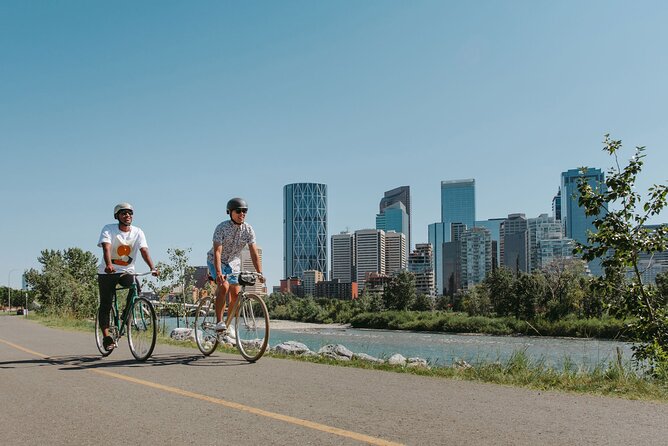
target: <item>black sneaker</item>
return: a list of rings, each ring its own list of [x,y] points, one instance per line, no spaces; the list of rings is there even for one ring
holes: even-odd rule
[[[103,345],[104,349],[108,351],[112,351],[115,347],[115,344],[113,338],[109,336],[105,336],[103,339]]]

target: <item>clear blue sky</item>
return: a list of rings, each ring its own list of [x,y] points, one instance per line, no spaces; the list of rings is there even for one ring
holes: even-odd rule
[[[668,3],[661,1],[348,1],[49,1],[5,0],[0,3],[0,146],[2,157],[0,283],[19,287],[21,271],[36,266],[40,250],[79,247],[99,254],[96,244],[101,226],[113,221],[112,208],[118,201],[130,201],[136,206],[135,223],[145,230],[154,260],[164,262],[169,247],[191,248],[191,264],[204,265],[214,226],[226,217],[223,208],[229,196],[245,196],[251,207],[248,220],[256,229],[270,286],[277,284],[283,273],[282,188],[286,183],[311,181],[328,184],[330,233],[373,227],[383,191],[410,184],[413,203],[413,241],[427,241],[427,225],[440,220],[440,180],[476,178],[477,220],[524,212],[529,218],[548,212],[562,171],[586,165],[607,169],[613,163],[600,149],[605,132],[625,142],[627,159],[636,145],[648,146],[648,157],[639,190],[666,181],[668,169]],[[655,223],[668,221],[665,213]]]

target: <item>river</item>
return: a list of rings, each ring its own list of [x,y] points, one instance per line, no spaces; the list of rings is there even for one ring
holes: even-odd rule
[[[524,350],[532,361],[542,361],[547,366],[561,369],[566,361],[582,369],[590,369],[617,360],[617,350],[621,350],[624,362],[630,360],[632,352],[630,343],[593,339],[520,336],[496,336],[468,334],[455,334],[333,327],[329,326],[302,328],[297,323],[294,328],[281,326],[281,329],[270,329],[270,343],[272,347],[286,341],[299,341],[314,351],[327,344],[342,344],[355,353],[364,353],[384,359],[398,352],[406,357],[419,357],[425,359],[432,365],[450,365],[457,361],[463,360],[471,364],[483,362],[506,361],[516,352]],[[176,326],[176,320],[168,317],[166,324],[168,329]],[[183,319],[179,325],[184,326]]]

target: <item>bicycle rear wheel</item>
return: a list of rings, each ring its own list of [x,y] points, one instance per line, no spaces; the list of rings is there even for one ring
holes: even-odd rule
[[[201,299],[196,311],[195,322],[195,338],[198,348],[205,356],[209,356],[216,348],[218,344],[218,336],[215,328],[216,324],[215,305],[215,301],[210,297],[206,297]]]
[[[252,362],[257,361],[264,353],[267,347],[269,339],[269,316],[267,308],[264,302],[259,296],[250,293],[240,297],[239,307],[236,314],[235,323],[237,342],[237,347],[240,353],[247,361]]]
[[[102,356],[105,357],[109,355],[113,350],[105,350],[103,343],[103,337],[100,326],[99,319],[99,310],[95,317],[95,339],[97,347]],[[110,326],[109,330],[109,334],[114,340],[115,343],[118,338],[118,332],[113,324],[114,324],[115,319],[113,306],[110,310],[109,318]]]
[[[157,334],[157,324],[155,311],[152,304],[145,298],[139,297],[134,300],[128,319],[127,325],[128,333],[128,342],[132,355],[139,361],[144,361],[149,358],[152,353],[155,346]]]

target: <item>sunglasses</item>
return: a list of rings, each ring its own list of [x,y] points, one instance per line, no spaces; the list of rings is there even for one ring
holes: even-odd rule
[[[121,210],[120,212],[119,210],[119,215],[123,215],[127,214],[129,215],[133,215],[133,211],[129,210]]]
[[[240,209],[236,209],[233,211],[240,214],[242,214],[240,213],[247,214],[248,210],[247,208],[238,208]]]

